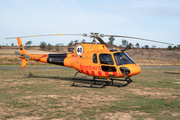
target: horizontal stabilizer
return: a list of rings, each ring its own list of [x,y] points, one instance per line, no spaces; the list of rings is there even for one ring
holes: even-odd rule
[[[21,55],[21,53],[16,51],[15,50],[14,54],[19,55]]]
[[[23,56],[25,58],[30,58],[30,56],[21,54],[20,52],[15,51],[14,54]]]
[[[26,55],[22,55],[26,58],[30,58],[30,56]]]

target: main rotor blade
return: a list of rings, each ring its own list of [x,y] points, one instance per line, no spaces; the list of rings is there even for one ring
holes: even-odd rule
[[[34,37],[49,36],[63,36],[67,35],[68,37],[68,35],[73,36],[80,36],[89,37],[93,37],[97,39],[100,43],[106,45],[107,47],[106,43],[99,37],[117,37],[128,38],[141,40],[153,42],[165,44],[171,45],[175,45],[173,44],[164,42],[152,40],[141,38],[126,36],[112,35],[103,35],[105,34],[100,35],[96,33],[95,35],[95,33],[93,34],[91,33],[90,35],[86,34],[53,34],[39,35],[26,36],[16,37],[4,38],[7,39],[12,39],[21,38]]]
[[[63,36],[68,35],[79,36],[83,36],[83,34],[47,34],[45,35],[39,35],[25,36],[16,37],[4,38],[7,39],[11,39],[22,38],[35,37],[49,36],[61,36],[65,35]]]
[[[152,40],[142,38],[132,37],[128,36],[124,36],[112,35],[103,35],[106,37],[117,37],[128,38],[141,40],[153,42],[165,44],[171,45],[175,45],[173,44],[164,42]]]

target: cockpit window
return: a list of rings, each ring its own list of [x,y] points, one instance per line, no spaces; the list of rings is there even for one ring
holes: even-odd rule
[[[94,54],[93,57],[93,63],[97,63],[97,54]]]
[[[111,54],[100,54],[99,57],[101,65],[102,64],[114,65],[114,64]]]
[[[135,64],[135,63],[126,53],[118,52],[119,53],[114,53],[114,57],[117,65],[130,64]]]

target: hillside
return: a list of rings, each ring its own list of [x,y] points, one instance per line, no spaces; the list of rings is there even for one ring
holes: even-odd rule
[[[170,51],[166,50],[150,49],[130,49],[132,50],[128,50],[125,52],[129,54],[129,56],[130,56],[134,59],[145,59],[160,60],[171,60],[180,59],[180,51],[172,51],[174,50]]]
[[[130,49],[132,50],[127,50],[126,53],[134,59],[138,64],[143,65],[180,65],[180,51],[175,51],[171,50],[171,51],[166,50],[152,49]]]

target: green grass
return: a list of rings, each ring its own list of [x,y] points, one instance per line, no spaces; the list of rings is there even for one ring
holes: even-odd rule
[[[0,70],[0,109],[5,110],[0,117],[0,119],[7,119],[9,118],[14,119],[18,118],[23,120],[23,117],[31,119],[51,119],[61,118],[64,119],[106,119],[107,116],[113,119],[120,119],[123,115],[125,116],[137,119],[146,119],[148,118],[164,120],[165,119],[180,119],[180,84],[175,84],[175,82],[180,82],[180,74],[173,74],[175,72],[180,73],[180,70],[168,69],[164,70],[160,69],[152,70],[154,69],[142,69],[142,72],[138,75],[132,77],[133,82],[127,86],[121,88],[108,86],[102,89],[83,88],[75,87],[71,87],[72,82],[72,78],[76,72],[76,70],[70,69],[66,69],[62,70],[4,70]],[[91,77],[80,74],[78,74],[78,78],[91,78]],[[76,84],[80,84],[89,85],[89,83],[76,82]],[[121,83],[115,81],[117,85]],[[169,74],[166,74],[168,70]]]

